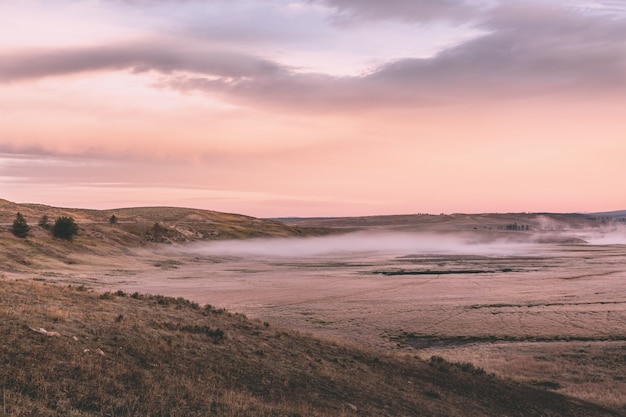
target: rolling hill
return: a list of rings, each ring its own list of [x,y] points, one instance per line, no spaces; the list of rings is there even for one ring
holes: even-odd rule
[[[15,271],[40,267],[62,267],[77,261],[70,256],[78,254],[103,258],[114,255],[131,255],[131,250],[146,247],[153,247],[164,244],[182,243],[206,240],[240,239],[262,237],[303,237],[328,233],[329,229],[286,225],[276,221],[260,219],[248,216],[196,209],[169,207],[150,207],[97,210],[55,207],[37,204],[19,204],[0,199],[0,269]],[[43,215],[48,216],[51,224],[58,216],[72,216],[79,226],[79,234],[70,242],[52,238],[49,228],[42,227],[37,224]],[[10,229],[18,211],[24,216],[30,227],[29,238],[21,239],[13,236]],[[110,219],[114,214],[117,220],[116,224],[110,224]]]
[[[150,230],[156,222],[166,229],[162,235],[162,241],[186,241],[206,239],[225,239],[259,237],[290,237],[321,233],[321,231],[310,228],[306,229],[286,225],[276,221],[260,219],[249,216],[196,209],[173,207],[146,207],[99,210],[55,207],[37,204],[19,204],[0,199],[0,225],[9,226],[13,221],[17,212],[22,213],[31,226],[35,226],[44,213],[51,221],[60,216],[72,216],[87,232],[92,229],[98,230],[98,226],[108,226],[111,216],[116,215],[118,228],[122,231],[146,240],[154,240]],[[133,237],[129,236],[129,241],[134,241]]]

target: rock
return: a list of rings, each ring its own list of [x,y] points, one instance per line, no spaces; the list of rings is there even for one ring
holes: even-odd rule
[[[60,333],[53,331],[47,331],[47,330],[43,328],[39,328],[37,329],[29,326],[29,329],[35,332],[51,337],[60,337],[61,335]]]

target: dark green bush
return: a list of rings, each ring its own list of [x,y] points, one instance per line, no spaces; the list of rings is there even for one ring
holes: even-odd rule
[[[52,233],[54,237],[67,240],[72,240],[73,237],[78,234],[78,226],[73,218],[68,216],[60,216],[55,222],[52,228]]]

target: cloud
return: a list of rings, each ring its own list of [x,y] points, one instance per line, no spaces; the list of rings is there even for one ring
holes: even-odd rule
[[[337,13],[334,18],[336,22],[341,23],[360,21],[387,20],[391,19],[409,22],[427,22],[437,20],[445,20],[457,22],[466,22],[477,14],[477,9],[475,5],[471,5],[468,1],[460,0],[390,0],[386,1],[372,0],[312,0],[313,2],[320,3],[335,9]]]
[[[8,82],[33,79],[51,76],[69,75],[82,72],[126,70],[136,72],[156,71],[165,74],[180,71],[198,72],[210,76],[233,78],[252,77],[262,77],[285,71],[282,66],[271,61],[257,57],[238,53],[202,48],[187,47],[178,43],[169,43],[156,39],[149,43],[121,44],[90,47],[57,49],[16,53],[0,58],[0,81]]]
[[[492,33],[447,50],[430,59],[404,59],[383,66],[369,78],[391,86],[411,86],[418,91],[456,98],[483,96],[499,97],[526,96],[586,90],[624,88],[626,80],[624,73],[626,38],[625,26],[620,22],[613,22],[571,14],[567,15],[561,10],[546,8],[529,8],[509,7],[495,10],[485,26]]]
[[[153,71],[162,75],[160,85],[183,91],[198,91],[239,104],[296,110],[300,109],[326,112],[370,108],[418,107],[485,99],[504,99],[561,94],[622,94],[626,88],[626,26],[623,20],[584,14],[541,3],[524,3],[505,2],[485,13],[481,25],[488,34],[447,49],[430,58],[406,58],[384,63],[360,76],[334,76],[318,73],[305,73],[268,59],[248,54],[191,46],[179,42],[156,39],[142,43],[56,50],[5,55],[0,61],[0,81],[16,81],[42,77],[92,71]],[[341,10],[357,10],[361,13],[374,13],[381,8],[401,13],[403,9],[417,7],[411,2],[398,2],[391,6],[372,1],[359,2],[327,0]],[[437,2],[438,7],[453,7],[451,2]]]
[[[344,108],[415,107],[429,106],[469,100],[518,98],[553,95],[621,94],[626,88],[626,26],[623,21],[584,14],[547,4],[506,2],[484,13],[481,26],[488,34],[445,50],[430,58],[406,58],[384,63],[363,76],[338,77],[288,71],[272,74],[267,77],[253,77],[237,83],[225,83],[221,80],[208,80],[202,77],[180,77],[170,80],[170,86],[175,88],[217,92],[237,101],[247,101],[293,108],[314,108],[333,112]],[[363,2],[363,8],[370,4],[375,9],[377,2]]]
[[[208,80],[201,77],[183,77],[171,80],[171,86],[175,88],[219,92],[235,100],[250,101],[286,107],[326,109],[331,112],[345,108],[410,107],[428,106],[468,100],[519,98],[552,95],[622,94],[626,88],[626,26],[623,22],[585,16],[546,6],[525,7],[508,5],[493,10],[484,26],[489,34],[448,49],[430,58],[406,58],[383,64],[363,76],[341,77],[289,72],[274,73],[267,77],[253,77],[237,83],[226,83],[221,80]]]

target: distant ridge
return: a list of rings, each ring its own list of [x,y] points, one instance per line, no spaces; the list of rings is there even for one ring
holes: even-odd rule
[[[618,211],[598,212],[594,213],[590,213],[590,215],[598,216],[613,217],[626,217],[626,210],[616,210]]]
[[[421,214],[387,215],[352,217],[312,217],[308,218],[290,217],[273,219],[291,226],[306,227],[323,227],[348,231],[353,230],[374,229],[420,231],[452,231],[456,232],[467,230],[506,230],[517,229],[516,225],[529,226],[524,230],[535,231],[557,229],[576,229],[599,226],[600,221],[596,215],[575,213],[551,213],[547,212],[535,213],[480,213],[468,214],[464,213],[444,214]]]

